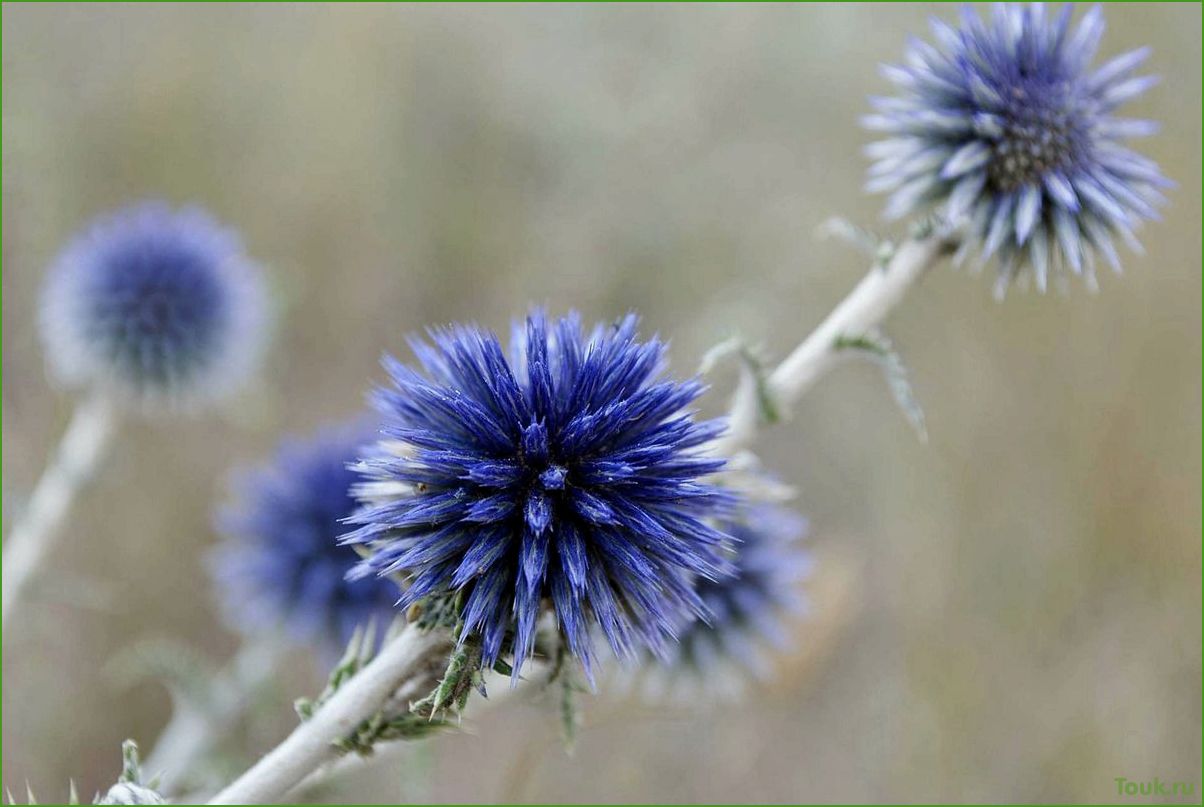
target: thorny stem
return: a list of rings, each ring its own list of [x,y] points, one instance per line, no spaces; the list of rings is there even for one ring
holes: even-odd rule
[[[760,390],[751,373],[744,373],[733,400],[728,431],[712,444],[711,450],[719,456],[732,456],[746,447],[755,439],[760,421],[759,394],[767,394],[779,410],[787,412],[815,382],[839,361],[837,342],[840,338],[865,335],[882,322],[926,271],[952,252],[956,245],[954,238],[947,233],[936,231],[904,241],[885,265],[873,268],[854,289],[803,342],[796,347],[764,380],[766,389]]]
[[[96,392],[86,397],[77,407],[56,451],[39,481],[26,507],[14,525],[3,547],[2,604],[0,627],[6,627],[16,605],[47,556],[56,539],[74,498],[93,476],[116,430],[118,419],[113,402],[102,393]]]
[[[237,804],[270,803],[280,799],[311,772],[334,758],[338,753],[334,744],[376,713],[415,669],[426,660],[427,654],[446,647],[446,636],[438,630],[424,631],[411,626],[387,644],[375,658],[342,687],[309,719],[296,728],[285,740],[212,800],[210,804]]]
[[[402,751],[412,744],[400,741],[394,741],[383,744],[370,758],[347,753],[309,775],[288,794],[293,797],[329,780],[360,769],[364,766],[397,759]],[[529,678],[525,675],[517,687],[504,685],[495,692],[491,689],[489,698],[474,699],[469,706],[465,716],[476,719],[534,686],[544,684],[555,675],[550,666],[543,664],[537,674]],[[405,683],[393,699],[400,700],[429,692],[431,682],[425,681],[425,689],[411,687],[412,682]]]
[[[755,438],[759,422],[758,394],[768,393],[775,404],[788,411],[804,392],[837,361],[837,339],[867,334],[885,318],[926,271],[954,250],[955,242],[947,233],[933,232],[904,241],[884,266],[874,267],[860,283],[798,347],[765,378],[768,390],[759,390],[746,373],[733,400],[729,431],[710,446],[712,451],[728,457],[745,448]],[[304,780],[306,785],[333,771],[328,765],[338,756],[334,744],[381,708],[431,652],[445,648],[446,636],[409,627],[284,741],[209,803],[214,804],[265,803],[281,799]]]

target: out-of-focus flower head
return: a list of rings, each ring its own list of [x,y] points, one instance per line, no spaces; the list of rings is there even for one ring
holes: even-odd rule
[[[617,654],[633,658],[642,647],[666,654],[685,613],[704,614],[706,608],[692,585],[696,576],[716,580],[731,571],[722,549],[726,536],[711,524],[733,501],[733,495],[703,480],[725,463],[698,450],[724,429],[720,421],[697,422],[688,406],[704,391],[699,382],[664,379],[664,345],[657,339],[639,342],[635,315],[584,330],[576,314],[554,321],[538,311],[514,326],[509,358],[495,335],[474,327],[454,326],[432,331],[430,344],[414,339],[412,346],[426,374],[385,359],[394,386],[375,395],[386,439],[366,462],[365,507],[352,521],[361,526],[345,540],[373,548],[360,574],[403,573],[410,581],[402,603],[452,603],[461,641],[479,641],[484,666],[512,653],[515,677],[533,651],[537,622],[546,609],[554,612],[562,640],[592,678],[591,628],[596,625]]]
[[[43,289],[40,325],[52,374],[70,387],[94,387],[142,405],[192,405],[222,397],[242,384],[258,367],[266,337],[266,293],[260,270],[244,253],[239,237],[196,207],[174,210],[163,203],[145,202],[95,220],[65,248],[52,265]]]
[[[397,614],[394,605],[400,593],[397,585],[388,579],[345,579],[358,558],[354,550],[337,542],[345,528],[342,521],[358,507],[349,490],[358,478],[348,466],[356,461],[360,449],[374,438],[376,430],[362,423],[354,423],[325,428],[310,439],[285,441],[270,464],[253,472],[240,472],[231,477],[233,501],[219,513],[218,525],[227,538],[214,552],[210,565],[226,621],[236,630],[253,635],[280,630],[293,642],[314,644],[330,656],[342,651],[356,627],[373,622],[381,633]]]
[[[1042,4],[998,5],[986,22],[967,6],[957,28],[935,18],[931,24],[935,45],[914,38],[908,45],[903,66],[884,66],[885,75],[900,89],[897,96],[871,99],[877,111],[865,119],[866,126],[889,137],[866,148],[873,161],[867,189],[891,194],[885,212],[893,219],[933,206],[966,234],[965,248],[998,259],[996,292],[999,297],[1026,267],[1038,289],[1044,291],[1050,275],[1081,274],[1095,288],[1094,261],[1099,254],[1117,271],[1121,269],[1113,238],[1118,236],[1137,252],[1141,248],[1134,232],[1144,220],[1158,218],[1157,207],[1166,202],[1159,189],[1170,185],[1155,163],[1122,145],[1127,139],[1151,135],[1158,128],[1152,121],[1120,117],[1117,110],[1155,84],[1155,77],[1133,75],[1149,54],[1148,48],[1135,49],[1094,68],[1092,62],[1105,27],[1101,9],[1094,7],[1074,26],[1069,3],[1051,18]]]
[[[620,675],[624,683],[650,702],[694,704],[733,699],[744,693],[751,678],[768,679],[773,665],[766,651],[783,650],[790,644],[789,622],[804,615],[807,603],[800,585],[812,569],[812,557],[802,544],[807,528],[806,519],[780,505],[760,504],[747,507],[737,519],[721,525],[735,540],[732,545],[735,575],[718,581],[700,580],[696,589],[712,615],[709,621],[695,620],[683,627],[667,661],[650,660],[639,668]]]

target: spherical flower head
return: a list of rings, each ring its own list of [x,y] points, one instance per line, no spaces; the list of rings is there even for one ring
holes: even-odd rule
[[[197,208],[174,210],[162,203],[142,203],[98,219],[76,237],[54,261],[43,289],[40,326],[52,374],[71,387],[95,387],[141,405],[185,405],[212,400],[232,391],[257,368],[265,341],[266,295],[259,268],[244,255],[239,237]]]
[[[1067,272],[1083,275],[1094,289],[1094,257],[1101,254],[1117,272],[1121,268],[1112,237],[1119,236],[1137,252],[1141,247],[1133,233],[1143,220],[1158,218],[1157,207],[1166,202],[1158,188],[1170,185],[1154,162],[1121,145],[1126,139],[1155,133],[1157,126],[1151,121],[1117,117],[1117,109],[1156,83],[1153,77],[1133,75],[1150,51],[1144,48],[1125,53],[1096,68],[1090,67],[1105,26],[1100,8],[1094,7],[1072,28],[1070,4],[1051,20],[1040,3],[1029,7],[999,5],[987,22],[967,7],[957,29],[935,18],[931,23],[936,45],[913,39],[906,52],[906,65],[884,67],[885,76],[899,87],[899,96],[872,100],[878,112],[864,119],[867,127],[890,136],[866,148],[873,161],[868,190],[890,193],[886,216],[901,217],[931,204],[966,233],[965,250],[981,251],[981,260],[998,257],[997,295],[1002,296],[1011,281],[1025,269],[1042,292],[1051,274],[1061,281]]]
[[[761,504],[747,508],[737,520],[723,523],[723,529],[735,538],[732,548],[735,573],[730,577],[714,581],[700,580],[696,589],[711,615],[709,620],[693,620],[680,631],[679,640],[666,663],[651,662],[635,672],[633,681],[648,700],[690,703],[733,699],[743,693],[750,678],[768,678],[772,668],[764,649],[783,649],[789,645],[788,621],[801,616],[807,605],[800,586],[812,569],[812,558],[801,542],[808,528],[804,518],[778,505]]]
[[[687,407],[704,391],[699,382],[664,380],[664,345],[656,339],[639,342],[635,315],[585,331],[576,314],[551,322],[540,311],[514,326],[509,359],[496,335],[473,327],[454,326],[430,332],[431,343],[412,341],[425,375],[385,358],[393,386],[375,395],[385,423],[379,455],[366,460],[368,502],[352,522],[362,525],[345,540],[372,546],[373,552],[360,574],[403,572],[410,582],[401,603],[453,603],[462,641],[479,641],[484,666],[512,653],[515,678],[534,649],[536,625],[546,608],[554,612],[561,639],[592,679],[591,632],[595,625],[616,653],[632,658],[642,647],[666,653],[683,613],[702,614],[706,608],[692,587],[695,576],[716,579],[731,571],[721,549],[726,536],[708,520],[730,507],[733,495],[702,480],[725,464],[699,450],[724,429],[718,421],[697,422]]]
[[[347,644],[355,628],[373,623],[382,632],[396,615],[394,605],[400,593],[397,585],[388,579],[346,580],[346,575],[359,559],[353,549],[338,544],[338,536],[346,530],[342,521],[358,507],[349,490],[359,477],[348,466],[355,462],[361,448],[373,439],[376,429],[361,422],[325,428],[310,439],[285,441],[270,464],[253,472],[236,474],[231,481],[235,500],[219,514],[218,525],[227,538],[215,551],[210,564],[226,620],[235,630],[254,635],[280,630],[294,643],[318,645],[324,653],[337,653]]]

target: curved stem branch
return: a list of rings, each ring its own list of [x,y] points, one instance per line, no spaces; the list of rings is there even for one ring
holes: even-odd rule
[[[803,342],[796,347],[765,379],[766,392],[782,411],[789,411],[808,389],[838,361],[836,343],[839,338],[864,335],[881,323],[925,272],[953,250],[955,242],[948,234],[934,232],[921,237],[911,238],[900,245],[886,265],[873,268],[854,289]],[[714,453],[730,456],[749,445],[756,435],[760,421],[757,386],[746,374],[736,392],[729,418],[729,430],[713,444]]]
[[[234,726],[251,698],[273,675],[281,658],[281,649],[271,642],[249,640],[218,676],[212,688],[215,702],[205,711],[173,697],[173,715],[156,742],[153,751],[142,764],[143,769],[161,780],[160,792],[168,796],[179,792],[181,783],[193,765],[207,754]]]
[[[75,496],[92,477],[116,430],[117,414],[112,401],[102,393],[92,393],[78,405],[58,447],[39,481],[24,511],[14,525],[3,547],[2,604],[0,627],[6,627],[14,608],[52,547]]]
[[[341,687],[309,720],[303,723],[285,740],[212,800],[210,804],[241,804],[270,803],[280,799],[311,772],[336,756],[335,742],[351,733],[359,724],[368,719],[382,707],[406,679],[425,659],[427,654],[446,647],[446,636],[436,631],[423,631],[411,626],[386,645],[374,659]]]

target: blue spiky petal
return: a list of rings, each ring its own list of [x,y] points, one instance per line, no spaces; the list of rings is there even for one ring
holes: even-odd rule
[[[1158,127],[1151,121],[1119,117],[1116,110],[1154,85],[1156,78],[1134,74],[1150,53],[1147,47],[1125,53],[1096,68],[1090,67],[1105,27],[1101,10],[1094,6],[1072,27],[1070,4],[1050,19],[1043,4],[1028,6],[998,5],[986,22],[972,9],[964,8],[959,28],[934,18],[931,25],[936,45],[913,39],[907,47],[904,65],[884,67],[884,74],[900,90],[896,96],[872,99],[877,112],[864,120],[866,126],[889,137],[866,148],[873,162],[867,189],[890,194],[885,214],[893,219],[933,206],[968,233],[964,249],[998,261],[996,292],[1000,297],[1023,270],[1043,292],[1051,276],[1080,275],[1094,288],[1094,257],[1101,256],[1119,272],[1114,236],[1140,251],[1135,231],[1145,219],[1155,219],[1165,199],[1159,189],[1170,185],[1155,163],[1122,145],[1125,140],[1154,133]]]
[[[430,342],[412,342],[424,374],[386,358],[392,388],[378,390],[375,403],[384,417],[383,442],[365,462],[365,508],[351,522],[361,526],[345,539],[373,548],[359,574],[404,573],[410,582],[401,604],[460,594],[460,640],[478,639],[484,665],[512,653],[516,677],[534,648],[536,624],[544,612],[554,613],[563,642],[592,678],[591,629],[596,625],[617,654],[631,657],[644,647],[665,654],[685,611],[699,616],[707,610],[692,586],[694,578],[717,579],[731,571],[721,549],[725,535],[708,521],[731,505],[732,495],[703,480],[725,463],[698,450],[723,430],[720,421],[697,422],[687,408],[704,390],[698,382],[662,379],[665,350],[660,340],[639,341],[635,315],[585,331],[576,314],[554,321],[537,311],[515,326],[508,357],[496,335],[474,327],[452,326],[430,332]]]
[[[52,374],[71,387],[96,387],[142,404],[190,404],[215,399],[237,388],[256,370],[265,341],[266,293],[259,268],[245,256],[239,237],[196,207],[174,210],[162,203],[141,203],[96,220],[66,247],[51,266],[42,294],[41,329]]]
[[[386,579],[346,580],[347,573],[359,559],[353,549],[338,544],[338,536],[345,530],[342,521],[358,507],[349,490],[358,478],[350,468],[361,448],[375,436],[375,428],[359,422],[325,428],[311,438],[284,442],[271,463],[253,472],[235,474],[231,483],[233,500],[219,513],[218,524],[226,539],[214,552],[210,565],[225,618],[235,630],[255,634],[266,631],[278,632],[294,642],[315,645],[328,655],[340,652],[356,628],[372,621],[382,632],[396,614],[394,606],[400,592],[396,584]]]

